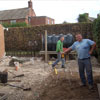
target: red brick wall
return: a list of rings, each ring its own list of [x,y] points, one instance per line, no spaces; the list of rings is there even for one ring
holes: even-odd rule
[[[17,21],[15,22],[26,22],[27,24],[27,19],[16,19],[18,20],[14,19],[15,20]],[[12,20],[5,20],[3,21],[2,22],[2,23],[6,23],[10,24],[10,21]]]
[[[0,59],[4,56],[5,50],[5,49],[4,36],[4,31],[2,25],[0,25]]]
[[[36,16],[36,15],[33,9],[32,8],[28,8],[30,9],[28,15],[27,14],[25,22],[28,24],[30,24],[28,21],[28,17],[31,17]]]
[[[48,20],[49,20],[49,24],[55,24],[54,19],[53,19],[46,17],[46,24],[48,24]]]
[[[17,19],[16,22],[26,22],[28,25],[28,19]]]
[[[39,25],[45,25],[46,24],[46,20],[45,17],[33,17],[31,20],[31,24],[32,26]]]
[[[36,16],[36,15],[33,9],[30,8],[28,16]]]
[[[49,20],[49,24],[55,24],[54,19],[53,19],[46,17],[32,17],[31,22],[32,27],[33,26],[40,25],[44,25],[48,24],[48,20]]]

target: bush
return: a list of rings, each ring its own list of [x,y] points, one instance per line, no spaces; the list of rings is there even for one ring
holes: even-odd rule
[[[44,35],[44,31],[47,30],[48,35],[54,34],[58,35],[56,34],[67,34],[71,33],[74,37],[76,33],[78,33],[82,34],[84,38],[88,38],[92,39],[93,38],[92,35],[92,24],[90,23],[75,23],[73,24],[62,24],[48,25],[38,26],[28,27],[24,27],[18,28],[20,27],[14,28],[9,28],[9,30],[5,30],[5,46],[6,52],[9,51],[40,51],[42,48],[42,36]],[[36,41],[38,45],[35,44]]]
[[[7,24],[9,23],[5,23],[1,24],[6,28],[11,27],[26,27],[30,25],[28,25],[24,22],[17,22],[19,23]]]
[[[97,50],[99,62],[100,62],[100,16],[98,16],[98,18],[94,20],[93,25],[93,31],[94,35],[93,33],[94,40],[96,41],[97,46]]]
[[[78,21],[79,22],[89,22],[88,16],[85,12],[84,14],[79,14]]]

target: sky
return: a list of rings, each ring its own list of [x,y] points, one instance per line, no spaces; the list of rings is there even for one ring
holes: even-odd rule
[[[36,14],[36,16],[47,16],[52,18],[55,19],[55,23],[58,24],[60,24],[64,22],[65,21],[71,23],[76,23],[77,21],[77,17],[78,19],[79,14],[85,13],[89,13],[89,16],[92,17],[96,18],[98,13],[100,13],[100,0],[32,0],[33,4],[33,8]],[[28,0],[0,0],[0,10],[5,10],[12,9],[21,8],[28,7]]]

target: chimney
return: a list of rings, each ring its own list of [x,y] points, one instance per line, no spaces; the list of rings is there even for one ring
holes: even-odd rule
[[[32,1],[30,1],[32,0],[28,1],[28,8],[31,8],[32,10]]]

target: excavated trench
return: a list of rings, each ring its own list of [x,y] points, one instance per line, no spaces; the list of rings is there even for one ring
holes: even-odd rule
[[[36,99],[34,100],[99,100],[99,98],[97,86],[97,85],[95,84],[100,83],[100,75],[95,75],[94,78],[94,90],[90,91],[88,88],[88,84],[86,87],[80,87],[79,82],[80,84],[80,81],[78,73],[73,73],[72,76],[69,72],[65,73],[67,72],[63,73],[65,72],[59,72],[58,75],[53,74],[55,73],[51,73],[51,75],[44,81],[40,90],[41,90],[39,97]]]

